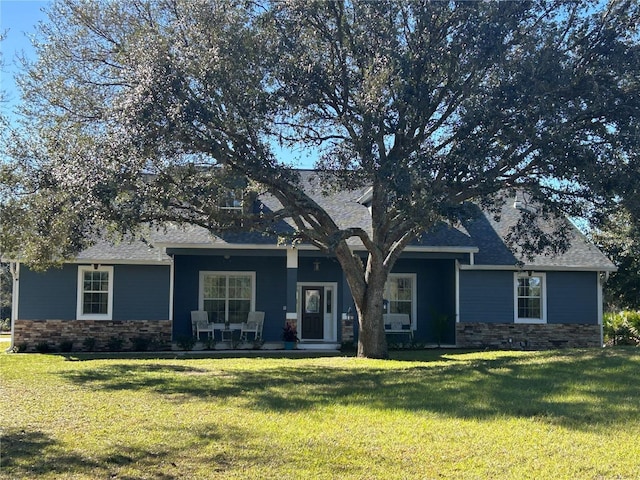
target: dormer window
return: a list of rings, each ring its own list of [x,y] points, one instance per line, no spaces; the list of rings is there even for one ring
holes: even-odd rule
[[[242,212],[243,208],[243,195],[244,193],[242,189],[232,189],[227,191],[221,200],[220,205],[220,210],[234,211],[238,211]]]
[[[252,213],[255,196],[254,192],[246,190],[243,188],[238,187],[227,189],[219,195],[218,208],[220,212],[220,217],[221,225],[225,225],[228,227],[239,228],[243,228],[247,226],[247,221],[250,217]]]

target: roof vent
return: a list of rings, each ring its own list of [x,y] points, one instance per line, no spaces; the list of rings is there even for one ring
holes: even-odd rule
[[[517,194],[514,202],[513,207],[514,208],[521,211],[525,211],[534,215],[538,215],[538,209],[531,203],[526,200],[524,192],[521,194]]]

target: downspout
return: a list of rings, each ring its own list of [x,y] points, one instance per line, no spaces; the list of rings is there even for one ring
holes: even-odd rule
[[[11,330],[11,335],[10,350],[14,349],[15,344],[14,337],[15,339],[14,331],[16,322],[18,318],[19,304],[19,286],[20,262],[10,262],[10,272],[12,276],[13,281],[12,290],[12,299]]]
[[[455,319],[456,327],[454,331],[454,343],[457,347],[457,330],[458,332],[457,324],[460,323],[460,263],[456,258],[455,263]]]
[[[603,286],[607,281],[609,277],[609,272],[597,272],[597,295],[598,317],[598,323],[600,327],[600,345],[604,347],[603,317],[604,314],[603,309]]]
[[[458,260],[455,260],[455,319],[456,323],[460,323],[460,264]]]
[[[169,297],[169,309],[168,316],[171,326],[171,330],[172,340],[173,342],[173,317],[174,303],[175,281],[175,273],[174,254],[169,255],[170,261],[170,274]]]

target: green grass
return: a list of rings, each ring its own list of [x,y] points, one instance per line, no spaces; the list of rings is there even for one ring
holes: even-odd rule
[[[640,474],[640,349],[625,349],[466,353],[453,351],[397,352],[389,362],[342,357],[309,359],[174,359],[132,358],[94,359],[88,357],[27,354],[1,355],[0,387],[3,439],[0,478],[91,479],[275,478],[280,479],[418,479],[445,478],[478,479],[638,479]]]

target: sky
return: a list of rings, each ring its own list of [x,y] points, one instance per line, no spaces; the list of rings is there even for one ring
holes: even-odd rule
[[[34,54],[29,37],[35,33],[37,22],[46,20],[46,16],[42,11],[50,2],[37,0],[0,0],[0,31],[6,33],[6,39],[0,43],[3,66],[0,71],[0,89],[4,92],[7,102],[2,104],[2,109],[9,114],[19,100],[19,93],[16,88],[15,77],[20,68],[16,56],[23,53],[29,58],[33,58]]]

